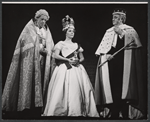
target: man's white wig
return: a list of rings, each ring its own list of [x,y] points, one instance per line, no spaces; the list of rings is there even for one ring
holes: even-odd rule
[[[47,20],[50,18],[48,12],[46,10],[42,9],[38,10],[35,14],[35,19],[39,18],[42,14],[43,15],[47,16],[48,19]]]

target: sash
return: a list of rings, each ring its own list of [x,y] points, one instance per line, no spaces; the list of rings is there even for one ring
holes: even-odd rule
[[[58,59],[55,59],[56,65],[59,66],[59,65],[64,63],[66,65],[67,69],[71,69],[72,68],[71,64],[67,61]],[[80,45],[78,45],[78,48],[76,50],[66,57],[67,58],[71,58],[75,56],[75,52],[78,52],[80,48]],[[72,64],[72,65],[77,67],[79,65],[75,64]],[[62,54],[61,55],[62,57]]]

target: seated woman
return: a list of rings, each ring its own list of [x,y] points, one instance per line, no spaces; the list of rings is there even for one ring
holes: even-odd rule
[[[55,58],[57,66],[55,68],[49,84],[45,109],[43,115],[44,116],[82,116],[95,117],[99,117],[96,107],[93,92],[94,91],[91,83],[86,71],[85,71],[84,67],[79,63],[84,60],[83,53],[82,55],[83,49],[76,43],[71,41],[74,36],[75,28],[73,19],[71,18],[67,15],[62,21],[63,27],[63,31],[64,31],[66,35],[66,39],[63,41],[59,41],[56,45],[55,44],[53,57]]]

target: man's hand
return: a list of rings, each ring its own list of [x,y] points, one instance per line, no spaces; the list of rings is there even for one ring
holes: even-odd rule
[[[107,60],[109,61],[114,58],[111,54],[107,54]]]
[[[45,48],[41,49],[40,48],[40,53],[42,56],[46,56],[48,52]]]

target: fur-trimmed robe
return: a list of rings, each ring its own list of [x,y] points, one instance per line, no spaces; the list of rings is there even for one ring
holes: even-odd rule
[[[124,50],[124,62],[123,66],[122,95],[121,99],[123,100],[125,99],[131,101],[137,101],[133,103],[131,102],[130,102],[129,117],[132,118],[139,118],[144,115],[143,114],[145,111],[145,101],[143,92],[144,88],[143,87],[143,83],[142,74],[141,55],[141,48],[142,46],[137,33],[134,29],[134,28],[125,24],[119,26],[122,30],[124,34],[124,45],[128,44],[129,43],[134,39],[134,43],[132,44]],[[108,29],[105,34],[95,54],[100,55],[99,60],[97,65],[95,81],[95,96],[96,104],[99,105],[103,105],[113,103],[110,82],[108,62],[103,65],[104,66],[99,67],[97,66],[103,62],[107,59],[107,54],[111,49],[113,45],[115,45],[117,39],[116,34],[113,29],[115,27],[111,27],[113,28]],[[105,112],[105,115],[107,115],[107,112]]]

